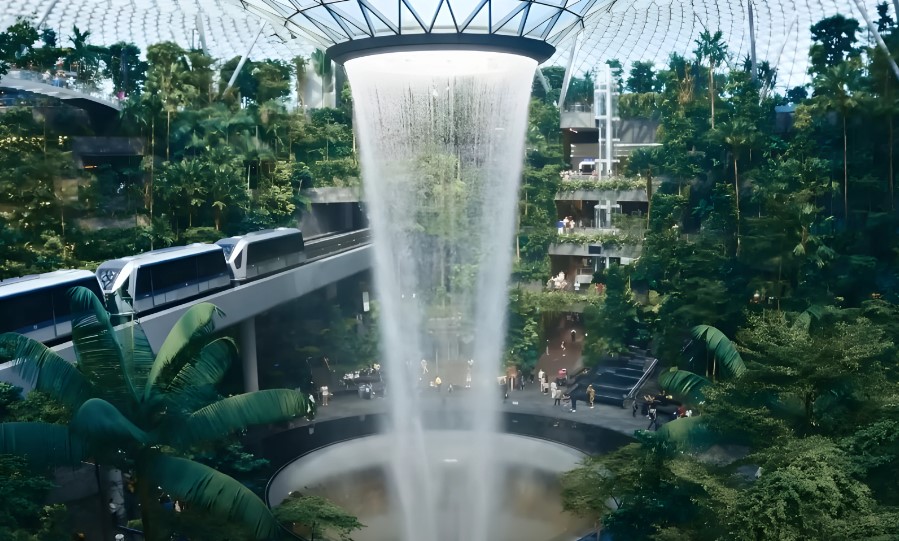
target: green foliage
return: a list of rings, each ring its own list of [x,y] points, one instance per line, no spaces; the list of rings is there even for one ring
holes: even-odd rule
[[[585,324],[584,363],[588,366],[595,366],[610,355],[614,355],[627,351],[628,345],[632,343],[636,322],[636,308],[625,268],[620,266],[612,266],[604,272],[605,298],[601,304],[588,307],[584,312]]]
[[[312,538],[337,541],[352,541],[352,533],[365,527],[357,518],[351,515],[341,508],[323,497],[304,495],[298,492],[293,492],[275,508],[274,515],[281,522],[303,531],[308,530]]]
[[[44,511],[42,504],[48,492],[54,485],[50,480],[27,470],[26,459],[22,457],[0,454],[0,479],[4,479],[0,486],[0,534],[6,539],[12,539],[16,533],[35,532],[40,528]]]
[[[729,378],[738,378],[745,373],[746,368],[740,355],[733,344],[722,332],[715,328],[707,325],[699,325],[690,330],[691,336],[696,340],[704,342],[706,349],[714,358],[714,366],[711,372],[713,376],[719,375],[719,371]]]
[[[187,452],[190,446],[220,439],[256,423],[272,423],[314,413],[313,402],[294,390],[270,390],[223,398],[214,390],[235,351],[231,340],[214,338],[214,319],[220,312],[213,305],[197,304],[180,319],[154,358],[143,332],[135,326],[114,330],[102,305],[86,288],[75,288],[70,292],[75,348],[78,361],[67,376],[79,384],[75,386],[57,385],[63,367],[47,349],[25,338],[7,335],[0,351],[0,362],[13,359],[38,382],[45,381],[42,390],[77,407],[69,425],[12,422],[0,424],[0,453],[26,454],[34,465],[75,463],[86,456],[121,467],[132,467],[137,470],[138,490],[142,501],[144,534],[150,540],[167,538],[167,523],[154,521],[150,493],[158,487],[190,505],[194,511],[216,513],[244,523],[258,539],[270,537],[279,527],[262,501],[240,482],[201,464],[166,454],[162,450]]]
[[[661,389],[668,394],[672,395],[678,401],[695,406],[702,404],[705,400],[703,389],[712,383],[710,381],[689,371],[678,370],[675,366],[659,375],[658,381]]]

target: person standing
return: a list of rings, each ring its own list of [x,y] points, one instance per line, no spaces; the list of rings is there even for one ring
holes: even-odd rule
[[[556,381],[553,381],[550,385],[550,394],[551,398],[555,399],[556,397],[556,391],[558,387]]]
[[[592,385],[591,383],[587,388],[587,392],[588,402],[590,409],[594,409],[595,390]]]
[[[561,389],[557,387],[553,393],[554,402],[553,406],[561,406],[562,393]]]
[[[435,384],[438,394],[441,390],[442,384],[442,381],[438,374],[438,376],[435,379]]]
[[[571,394],[570,397],[571,407],[570,412],[576,412],[576,405],[577,401],[575,396],[573,395],[575,394]]]
[[[657,416],[657,412],[655,404],[651,404],[648,411],[648,417],[650,421],[647,430],[653,429],[658,430],[659,426]]]
[[[574,329],[573,328],[570,332],[571,340],[571,341],[573,345],[576,341],[576,330]]]

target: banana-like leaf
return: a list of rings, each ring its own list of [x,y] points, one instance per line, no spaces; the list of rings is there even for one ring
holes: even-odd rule
[[[144,399],[149,398],[158,379],[165,369],[172,368],[176,369],[186,363],[192,352],[192,342],[206,338],[215,331],[214,317],[223,314],[221,310],[209,303],[201,303],[191,307],[178,321],[168,335],[156,357],[149,374],[144,391]]]
[[[138,392],[142,392],[144,388],[155,358],[148,340],[144,332],[139,324],[132,322],[116,330],[123,357],[124,367],[133,386]]]
[[[0,336],[0,362],[12,361],[21,378],[35,389],[49,394],[56,400],[75,410],[92,394],[91,384],[76,367],[39,342],[19,334],[5,333]]]
[[[673,396],[677,400],[686,404],[697,405],[704,401],[704,396],[701,390],[706,386],[712,383],[705,378],[688,371],[678,369],[674,367],[669,370],[660,374],[658,381],[660,388]]]
[[[699,325],[691,329],[691,336],[695,339],[705,343],[708,351],[712,352],[716,359],[718,365],[725,376],[731,378],[740,378],[746,370],[743,360],[731,341],[717,328],[707,325]]]
[[[694,450],[704,448],[712,444],[712,439],[711,434],[706,425],[702,416],[687,417],[680,418],[663,424],[658,430],[655,437],[660,440],[676,446],[677,448]]]
[[[82,448],[77,439],[72,436],[67,426],[54,424],[33,422],[17,422],[15,423],[0,423],[0,454],[13,454],[26,457],[30,465],[37,468],[56,466],[75,466],[79,464],[83,456]]]
[[[175,375],[164,391],[169,395],[172,402],[179,403],[191,412],[211,403],[218,395],[215,386],[224,375],[237,352],[236,346],[231,338],[218,338],[208,344]]]
[[[281,530],[279,525],[264,502],[251,491],[236,480],[209,467],[190,460],[154,453],[149,455],[142,462],[139,472],[140,482],[150,482],[154,487],[158,486],[178,500],[188,503],[193,509],[218,515],[242,523],[250,528],[257,539],[269,539],[277,536]]]
[[[122,444],[133,442],[143,444],[149,441],[148,435],[133,423],[109,402],[96,397],[85,402],[75,414],[70,424],[72,431],[85,441],[90,443],[93,452],[102,452],[107,445],[113,445],[117,448],[122,447]]]
[[[80,369],[93,384],[96,391],[120,407],[124,407],[136,398],[133,387],[124,370],[123,356],[107,311],[98,298],[88,288],[76,287],[69,290],[71,313],[73,314],[72,335]]]
[[[314,413],[314,403],[301,393],[287,389],[272,389],[238,395],[223,399],[199,410],[188,416],[183,425],[178,431],[178,437],[184,445],[218,439],[249,426],[286,421],[295,417]]]

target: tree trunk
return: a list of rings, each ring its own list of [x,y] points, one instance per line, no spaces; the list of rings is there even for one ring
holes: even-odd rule
[[[738,160],[736,149],[734,149],[734,170],[735,178],[734,182],[735,190],[736,216],[736,256],[740,255],[741,242],[740,223],[740,196],[739,192],[740,188],[739,183]]]
[[[170,162],[170,122],[171,112],[167,110],[167,122],[166,145],[166,162]]]
[[[646,187],[648,203],[647,212],[646,226],[648,231],[650,225],[653,192],[652,179],[651,173],[648,173],[647,176]]]
[[[843,158],[844,180],[844,217],[846,224],[847,229],[849,225],[848,196],[848,175],[847,152],[847,140],[846,117],[845,111],[842,118],[843,136]]]
[[[148,484],[146,480],[142,478],[138,478],[137,483],[138,498],[140,507],[143,537],[144,541],[157,541],[154,537],[154,532],[152,528],[151,510],[156,504],[150,494]]]
[[[894,140],[893,129],[893,117],[891,113],[888,118],[889,126],[889,145],[888,149],[889,155],[889,183],[890,205],[890,210],[895,210],[894,185],[894,162],[893,149],[894,145],[893,138]]]
[[[710,62],[709,79],[709,94],[711,110],[711,129],[715,129],[715,120],[714,85],[714,62]]]

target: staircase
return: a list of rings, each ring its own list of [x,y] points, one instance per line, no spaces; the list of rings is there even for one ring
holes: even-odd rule
[[[657,361],[649,355],[647,351],[632,346],[629,351],[614,357],[605,358],[600,366],[578,377],[576,382],[584,389],[588,384],[592,384],[596,393],[595,402],[617,405],[623,407],[626,400],[633,398],[654,369]]]

